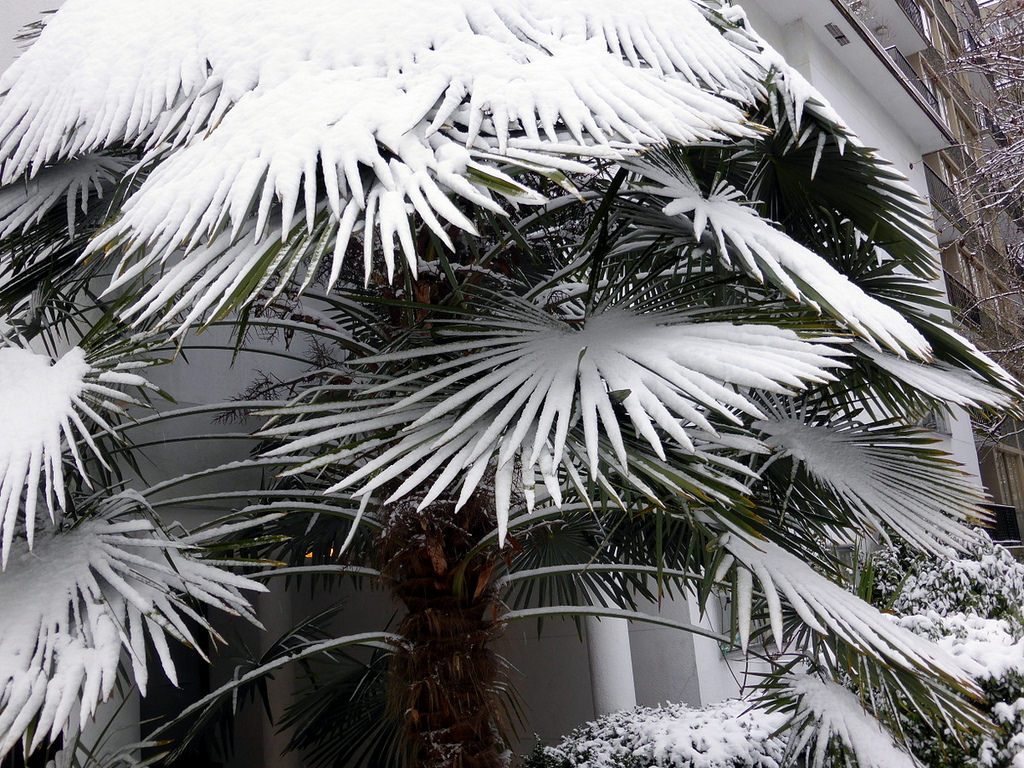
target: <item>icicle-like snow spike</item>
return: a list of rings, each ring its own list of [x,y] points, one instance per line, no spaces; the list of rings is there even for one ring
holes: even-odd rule
[[[177,680],[166,634],[196,645],[186,620],[196,622],[205,631],[214,631],[205,618],[188,605],[186,597],[227,613],[255,619],[243,591],[266,592],[265,586],[200,560],[194,546],[172,538],[154,522],[151,512],[136,494],[123,494],[100,503],[90,516],[64,532],[39,535],[31,553],[23,540],[16,544],[0,584],[0,599],[14,621],[7,621],[0,642],[0,657],[7,661],[0,669],[0,759],[36,725],[32,745],[65,731],[77,705],[79,726],[85,726],[94,715],[98,705],[113,693],[122,654],[127,653],[137,682],[144,691],[148,678],[145,649],[147,635],[169,680]]]
[[[95,367],[80,348],[72,348],[58,360],[17,346],[0,346],[0,433],[5,437],[0,443],[0,569],[6,568],[20,519],[24,519],[26,542],[30,549],[36,537],[35,524],[40,489],[46,502],[50,520],[55,522],[57,510],[65,507],[63,452],[67,449],[87,484],[82,455],[77,447],[80,441],[101,463],[106,464],[92,436],[91,430],[114,434],[101,412],[116,413],[121,409],[106,399],[120,393],[96,383],[108,371]],[[122,371],[117,376],[117,383],[129,386],[147,386],[143,377]]]
[[[736,612],[741,649],[744,654],[748,651],[751,626],[751,613],[753,597],[753,585],[751,573],[747,568],[741,566],[736,568]]]

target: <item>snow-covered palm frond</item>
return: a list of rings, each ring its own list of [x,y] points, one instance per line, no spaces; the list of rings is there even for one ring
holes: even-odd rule
[[[812,567],[774,542],[751,538],[739,531],[723,535],[719,543],[730,555],[716,574],[718,581],[734,567],[738,586],[735,596],[741,644],[745,650],[750,637],[754,578],[759,582],[767,602],[772,633],[777,646],[783,648],[784,632],[781,599],[785,599],[806,626],[822,635],[832,634],[869,657],[905,669],[921,671],[946,679],[969,690],[977,690],[974,681],[956,659],[935,645],[898,626],[877,609],[815,571]]]
[[[952,327],[950,323],[929,312],[922,312],[917,307],[915,322],[927,333],[935,348],[943,347],[944,359],[959,366],[967,368],[982,376],[993,385],[1005,391],[1011,395],[1019,408],[1024,399],[1024,385],[1012,374],[979,349],[976,345]]]
[[[127,0],[70,0],[52,19],[36,43],[0,79],[0,178],[6,184],[49,163],[124,142],[149,148],[154,171],[124,206],[124,215],[92,245],[95,250],[122,243],[125,268],[136,254],[147,265],[166,262],[180,247],[190,249],[228,229],[266,243],[268,234],[287,236],[297,215],[312,229],[318,203],[329,207],[337,268],[354,227],[364,226],[368,253],[376,230],[389,263],[396,239],[415,271],[408,212],[415,211],[447,243],[449,226],[473,232],[473,226],[448,197],[457,196],[476,206],[500,210],[491,193],[520,200],[540,199],[501,170],[507,163],[540,169],[588,171],[570,156],[615,157],[646,145],[671,141],[689,144],[753,134],[737,101],[751,104],[763,94],[764,71],[754,38],[742,34],[703,3],[644,0],[624,6],[607,0],[585,4],[531,0],[447,0],[427,6],[412,0],[390,0],[383,4],[306,0],[302,14],[284,0],[269,3],[253,18],[242,0],[220,3],[214,10],[197,0],[162,8],[141,7]],[[104,46],[83,44],[91,28],[108,30]],[[240,37],[237,18],[247,17],[246,34]],[[280,224],[271,226],[272,207]]]
[[[987,516],[981,505],[986,498],[962,467],[936,445],[936,437],[922,430],[888,422],[864,424],[839,418],[817,423],[809,409],[777,403],[765,408],[770,417],[753,425],[777,457],[787,457],[808,473],[818,487],[811,489],[806,502],[827,506],[837,504],[849,512],[862,532],[887,538],[889,530],[921,550],[942,551],[945,546],[961,547],[979,535],[970,525]]]
[[[70,237],[74,236],[79,210],[83,214],[88,212],[89,199],[94,192],[101,198],[128,168],[129,163],[123,158],[100,154],[88,154],[44,169],[22,183],[16,182],[0,189],[0,240],[37,224],[48,212],[62,205],[67,211],[67,230]]]
[[[123,413],[122,405],[136,402],[117,387],[146,387],[148,382],[133,371],[139,365],[104,358],[90,360],[84,350],[75,346],[55,362],[48,356],[17,346],[0,346],[0,454],[0,516],[3,528],[0,562],[6,568],[21,509],[24,515],[25,535],[30,548],[33,541],[37,506],[41,494],[52,521],[57,509],[65,506],[63,461],[66,449],[85,482],[89,483],[81,449],[88,449],[104,462],[94,439],[94,432],[110,432],[109,416]]]
[[[437,105],[435,128],[455,119],[476,134],[504,143],[518,133],[533,140],[588,132],[594,141],[665,139],[664,115],[645,113],[620,89],[565,89],[584,67],[624,66],[650,72],[649,84],[660,86],[665,75],[694,86],[751,101],[760,90],[761,70],[754,47],[722,33],[727,24],[701,4],[642,0],[626,7],[608,0],[581,5],[572,1],[492,0],[486,3],[446,0],[426,8],[411,0],[395,0],[373,5],[306,0],[300,13],[284,0],[267,3],[257,17],[246,16],[247,5],[241,0],[220,3],[213,10],[197,0],[166,7],[143,8],[126,0],[65,3],[30,50],[2,76],[0,92],[7,92],[0,129],[6,183],[32,166],[96,149],[110,142],[169,139],[182,143],[215,125],[235,105],[246,101],[250,93],[284,99],[284,92],[297,86],[310,88],[347,81],[353,87],[388,77],[415,98],[403,103],[401,128],[412,129]],[[316,124],[345,118],[347,103],[337,103],[332,115],[317,115]],[[394,106],[395,89],[386,87],[373,107]],[[379,112],[359,116],[370,125],[392,119]],[[95,46],[89,33],[107,30],[106,46]],[[316,109],[317,99],[302,98],[303,107]],[[47,131],[29,131],[27,125],[47,126]],[[314,80],[318,72],[329,75],[323,83]],[[242,17],[247,34],[238,34]]]
[[[787,680],[789,694],[795,699],[795,713],[790,729],[791,737],[789,748],[791,755],[807,751],[811,768],[822,768],[833,763],[828,761],[830,744],[835,739],[852,755],[858,768],[915,768],[918,764],[910,755],[896,744],[892,736],[877,719],[867,712],[855,694],[834,682],[824,680],[809,674],[792,674]]]
[[[582,427],[583,463],[592,480],[602,474],[602,438],[610,445],[611,457],[622,470],[631,464],[622,429],[624,421],[662,461],[666,458],[664,435],[686,454],[698,452],[690,432],[715,437],[710,413],[738,423],[742,413],[758,418],[759,408],[739,389],[754,388],[772,392],[794,391],[835,378],[829,370],[841,366],[836,348],[801,339],[796,333],[772,326],[690,321],[685,316],[669,313],[639,314],[614,306],[573,327],[527,304],[496,310],[493,316],[456,330],[458,341],[363,359],[365,366],[427,360],[427,366],[372,389],[370,393],[412,389],[371,408],[346,408],[338,415],[271,428],[266,434],[278,437],[315,428],[321,431],[277,448],[272,455],[294,454],[347,437],[398,426],[398,442],[380,447],[378,454],[331,489],[357,488],[362,496],[398,479],[405,480],[387,501],[398,500],[439,472],[420,504],[426,507],[461,476],[464,480],[459,506],[466,501],[493,462],[497,472],[496,489],[499,526],[507,519],[514,474],[519,473],[527,486],[538,471],[548,485],[556,483],[571,429]],[[330,454],[296,470],[304,471],[331,461]]]
[[[734,258],[740,267],[758,280],[767,279],[790,296],[826,311],[874,345],[884,344],[902,357],[909,353],[923,359],[931,359],[931,350],[925,338],[899,312],[870,296],[825,260],[762,217],[744,200],[741,192],[723,181],[706,195],[690,174],[667,157],[652,156],[649,160],[629,162],[628,167],[644,178],[638,189],[666,200],[663,211],[666,216],[686,216],[692,223],[695,235],[699,240],[709,228],[719,257],[731,266]]]
[[[857,352],[907,387],[946,406],[953,405],[965,408],[1006,410],[1015,407],[1016,400],[1007,389],[998,389],[975,372],[940,361],[925,365],[890,355],[865,345],[855,345]],[[1007,383],[1016,389],[1017,384],[1007,377]],[[978,357],[985,357],[979,350]],[[989,361],[997,369],[995,362]]]
[[[203,537],[174,538],[157,526],[139,498],[125,493],[99,504],[94,515],[63,531],[52,531],[38,538],[31,552],[23,541],[14,544],[8,569],[0,575],[0,602],[4,607],[4,619],[0,624],[0,758],[30,732],[33,746],[58,736],[76,717],[82,727],[113,691],[122,654],[128,654],[135,680],[144,693],[147,681],[146,638],[152,644],[170,681],[177,682],[166,635],[199,648],[190,626],[213,632],[208,621],[187,602],[191,600],[255,621],[242,591],[265,591],[263,585],[202,561],[199,555]]]

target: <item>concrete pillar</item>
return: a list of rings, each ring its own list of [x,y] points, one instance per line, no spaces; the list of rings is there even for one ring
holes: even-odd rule
[[[591,683],[596,717],[636,706],[636,696],[631,653],[628,622],[624,619],[587,617],[586,621]]]
[[[261,650],[265,651],[293,626],[293,596],[284,587],[284,579],[277,579],[268,584],[271,591],[258,597],[258,617],[266,629],[262,636]],[[301,756],[294,752],[284,753],[289,734],[277,732],[277,726],[271,726],[264,718],[262,733],[263,766],[277,768],[301,768]],[[279,722],[296,689],[296,674],[294,665],[288,665],[274,672],[273,679],[268,684],[268,691],[275,722]]]

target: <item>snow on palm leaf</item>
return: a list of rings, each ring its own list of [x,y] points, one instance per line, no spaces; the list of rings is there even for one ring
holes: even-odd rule
[[[30,49],[0,80],[0,177],[5,184],[80,154],[124,143],[144,147],[147,178],[122,206],[120,217],[93,241],[92,250],[116,250],[122,259],[110,288],[130,286],[159,264],[161,275],[123,311],[138,322],[188,312],[185,326],[249,301],[272,281],[282,284],[302,270],[312,273],[333,252],[332,284],[353,233],[361,228],[367,277],[379,248],[390,279],[399,248],[415,273],[413,213],[450,247],[452,230],[476,231],[457,200],[500,213],[496,197],[536,203],[542,198],[506,173],[510,167],[588,173],[595,158],[621,158],[649,145],[685,145],[755,136],[743,113],[763,101],[770,72],[786,99],[786,112],[798,127],[804,107],[825,122],[839,119],[823,100],[729,9],[692,1],[644,0],[635,3],[516,0],[363,3],[305,0],[302,14],[282,0],[263,4],[255,16],[238,0],[209,7],[194,0],[169,8],[118,0],[69,0]],[[853,290],[820,259],[796,259],[790,247],[770,275],[797,293],[785,271],[793,272],[808,298],[834,310],[868,338],[925,357],[928,345],[884,308]],[[105,46],[84,44],[89,29],[104,29]],[[846,128],[837,123],[830,128],[837,141],[846,142]]]
[[[1015,407],[1015,398],[1008,394],[1017,390],[1019,385],[1011,376],[993,363],[994,370],[1004,388],[999,390],[976,373],[941,361],[934,361],[929,365],[924,365],[890,355],[864,345],[855,345],[855,350],[904,385],[947,407],[953,405],[969,409],[982,409],[1007,410]],[[971,344],[965,341],[971,351],[984,361],[990,362],[988,358]]]
[[[863,705],[855,695],[838,684],[805,674],[795,674],[787,680],[790,693],[796,698],[796,737],[790,741],[790,754],[798,754],[807,749],[810,767],[821,768],[832,764],[829,759],[829,743],[835,738],[852,754],[859,768],[916,768],[918,762],[895,744],[892,735],[884,729],[878,721],[865,711]]]
[[[175,540],[154,524],[142,501],[127,493],[98,504],[95,514],[67,530],[40,535],[32,552],[23,541],[13,546],[10,564],[0,581],[0,600],[6,617],[0,624],[0,759],[30,733],[33,747],[47,739],[53,740],[73,721],[75,709],[82,727],[114,690],[119,662],[126,653],[137,683],[144,695],[147,681],[146,638],[150,640],[168,678],[177,684],[166,635],[199,649],[193,628],[213,632],[208,622],[189,604],[188,599],[255,621],[242,591],[266,591],[262,585],[203,562],[197,555],[205,539],[202,535]]]
[[[73,237],[76,227],[77,209],[87,214],[90,194],[94,191],[101,197],[106,190],[127,171],[128,163],[122,158],[89,154],[56,166],[46,168],[24,183],[18,183],[0,190],[0,238],[5,238],[17,232],[26,230],[36,224],[49,212],[62,204],[66,210],[68,232]]]
[[[437,477],[419,502],[426,508],[461,476],[465,477],[457,508],[468,499],[493,462],[497,470],[496,499],[499,529],[507,523],[515,471],[527,479],[539,473],[557,501],[560,497],[557,474],[563,466],[569,431],[582,425],[584,462],[592,479],[601,474],[602,454],[626,468],[631,464],[615,403],[620,403],[628,424],[662,461],[667,457],[659,430],[685,452],[696,453],[691,429],[715,437],[711,413],[740,424],[739,413],[759,418],[764,414],[737,387],[784,393],[835,379],[828,369],[840,367],[837,349],[800,339],[796,333],[771,326],[689,321],[684,315],[667,312],[640,314],[621,308],[610,308],[572,325],[552,317],[537,307],[521,302],[457,330],[460,342],[367,358],[362,365],[439,359],[436,363],[368,390],[387,394],[412,386],[412,394],[337,414],[269,429],[266,434],[279,437],[316,428],[316,432],[273,450],[273,455],[295,454],[388,426],[401,425],[397,440],[329,490],[357,487],[361,496],[401,478],[405,481],[386,499],[389,503],[413,492],[437,472]],[[330,454],[290,471],[297,472],[349,457]],[[611,451],[601,450],[601,436],[610,443]]]
[[[0,350],[0,444],[0,515],[3,531],[0,559],[5,568],[17,527],[19,511],[23,510],[27,545],[32,546],[40,491],[52,521],[57,508],[64,507],[64,450],[68,450],[79,473],[88,484],[80,443],[105,463],[93,437],[93,431],[110,431],[110,426],[102,412],[119,413],[123,411],[116,403],[134,403],[133,399],[115,388],[119,386],[142,387],[148,385],[144,379],[116,362],[105,361],[98,366],[89,360],[82,348],[73,348],[58,360],[15,346],[2,346]]]
[[[253,15],[244,2],[159,4],[112,0],[69,0],[30,49],[0,80],[0,177],[5,185],[50,163],[123,142],[146,147],[155,170],[124,206],[122,218],[94,242],[95,250],[123,244],[122,282],[228,230],[230,240],[288,239],[296,215],[311,229],[319,216],[328,220],[336,273],[353,227],[365,223],[368,254],[377,227],[389,274],[393,268],[395,239],[415,271],[408,211],[413,208],[444,242],[447,225],[473,231],[473,225],[449,199],[450,194],[498,212],[491,191],[525,201],[541,199],[499,169],[508,161],[544,168],[588,169],[556,155],[608,156],[670,141],[688,144],[753,134],[736,102],[754,103],[765,74],[754,45],[700,3],[647,0],[635,3],[517,0],[361,3],[305,0],[302,14],[284,0],[266,3]],[[237,273],[242,253],[196,269],[187,258],[170,268],[159,285],[179,290],[202,270],[214,272],[199,301],[206,310],[247,279]],[[86,44],[89,29],[105,30],[105,46]]]
[[[733,566],[736,571],[738,587],[735,593],[741,643],[745,651],[750,637],[753,578],[760,583],[768,605],[771,628],[776,644],[782,649],[785,636],[780,598],[784,598],[806,626],[823,635],[831,633],[866,654],[903,668],[941,676],[969,690],[977,690],[972,676],[951,656],[933,644],[898,626],[877,609],[823,576],[802,560],[771,541],[754,539],[740,532],[730,532],[721,537],[720,544],[730,555],[722,564],[716,577],[722,579]]]
[[[776,402],[765,408],[770,418],[752,424],[778,458],[789,457],[812,478],[812,486],[793,485],[788,493],[807,493],[807,503],[827,507],[838,506],[853,519],[864,534],[887,538],[890,531],[924,551],[942,552],[946,546],[961,548],[981,535],[970,527],[988,515],[981,506],[986,498],[959,464],[936,446],[937,439],[923,430],[907,427],[893,420],[863,424],[838,418],[826,421],[815,416],[817,409]],[[793,475],[788,475],[787,484],[801,479]]]
[[[707,196],[685,169],[663,167],[656,155],[649,162],[629,162],[628,166],[643,178],[640,189],[667,200],[663,212],[668,216],[688,215],[698,241],[708,228],[718,246],[717,253],[729,265],[734,257],[742,268],[759,280],[765,277],[790,296],[826,310],[875,346],[879,341],[903,357],[908,352],[922,359],[929,359],[932,351],[922,334],[894,309],[869,296],[859,287],[816,254],[761,217],[754,208],[744,202],[742,193],[723,181]]]

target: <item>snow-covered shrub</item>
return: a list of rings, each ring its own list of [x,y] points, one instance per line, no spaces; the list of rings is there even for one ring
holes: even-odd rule
[[[944,558],[911,554],[903,547],[894,545],[881,550],[873,556],[875,600],[880,606],[902,616],[933,612],[943,617],[959,613],[1006,620],[1024,630],[1024,564],[1018,563],[1005,548],[987,540],[972,545],[966,555],[950,550]]]
[[[904,550],[894,546],[883,549],[873,557],[875,598],[892,610],[897,624],[933,641],[976,676],[987,697],[982,707],[998,729],[991,734],[974,736],[965,746],[950,738],[936,739],[929,723],[905,718],[904,726],[915,756],[927,768],[1024,768],[1024,594],[1024,568],[999,544],[981,543],[965,555],[950,551],[947,558],[909,558]]]
[[[904,627],[930,639],[957,658],[977,677],[986,695],[985,710],[998,729],[995,733],[977,737],[964,749],[950,740],[938,740],[931,736],[924,723],[910,721],[906,725],[915,753],[923,765],[934,768],[1021,768],[1024,764],[1024,636],[1019,627],[1007,620],[960,613],[944,616],[931,611],[899,618],[898,622]]]
[[[526,761],[525,768],[780,768],[785,750],[785,741],[773,733],[785,724],[786,716],[752,708],[748,702],[731,700],[700,709],[674,704],[658,707],[643,707],[611,714],[585,724],[568,735],[555,747],[538,747]]]

